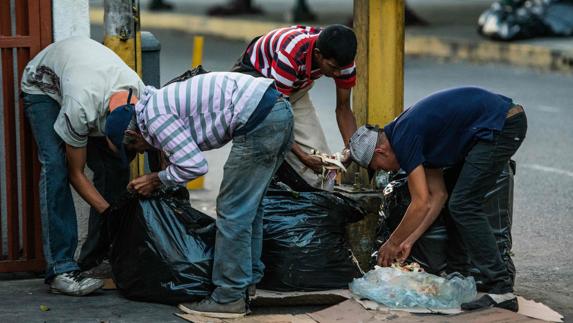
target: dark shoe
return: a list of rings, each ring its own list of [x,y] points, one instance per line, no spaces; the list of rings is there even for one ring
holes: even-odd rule
[[[426,26],[430,24],[427,21],[420,17],[412,10],[407,6],[405,8],[405,25],[408,26]]]
[[[295,9],[294,11],[293,9],[293,19],[292,17],[293,22],[313,22],[317,20],[317,15],[309,10],[299,10]]]
[[[248,297],[252,298],[253,297],[256,295],[256,285],[254,284],[247,286],[247,293]]]
[[[494,307],[500,308],[516,312],[518,311],[518,304],[517,297],[511,293],[510,299],[505,299],[501,298],[506,294],[501,295],[497,294],[486,294],[480,298],[471,302],[461,304],[461,309],[463,310],[470,311],[489,308]],[[500,298],[500,300],[498,303],[494,298]]]
[[[100,279],[91,278],[83,277],[80,271],[74,271],[57,275],[50,284],[50,289],[48,290],[52,293],[69,295],[74,296],[82,296],[87,295],[99,289],[104,286],[104,281]]]
[[[82,272],[82,277],[104,279],[112,278],[112,273],[111,266],[109,260],[108,261],[107,259],[103,261],[98,265],[86,271]]]
[[[264,12],[260,8],[255,6],[251,6],[250,3],[246,3],[241,0],[236,0],[229,4],[215,6],[208,9],[207,14],[210,16],[227,16],[246,15],[250,15],[261,14]]]
[[[173,10],[174,5],[160,1],[152,1],[149,5],[148,9],[151,11],[168,11]]]
[[[207,298],[199,302],[187,303],[182,303],[178,305],[179,309],[188,314],[193,314],[216,318],[239,318],[245,316],[247,312],[245,299],[243,298],[233,302],[225,304],[218,303],[208,296]]]

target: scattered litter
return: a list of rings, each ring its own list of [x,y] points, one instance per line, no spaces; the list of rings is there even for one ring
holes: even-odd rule
[[[376,266],[376,268],[365,274],[363,278],[355,279],[350,285],[351,292],[359,297],[369,299],[385,305],[391,308],[413,308],[417,307],[442,309],[447,308],[458,308],[462,303],[472,301],[477,295],[475,282],[472,276],[465,278],[457,273],[444,278],[423,272],[409,272],[394,268],[384,268]]]
[[[46,312],[50,310],[51,309],[47,306],[43,304],[40,305],[40,309],[42,312]]]

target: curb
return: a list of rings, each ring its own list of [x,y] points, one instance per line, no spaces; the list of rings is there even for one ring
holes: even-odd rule
[[[424,36],[406,33],[405,42],[405,55],[417,57],[431,57],[449,60],[462,60],[479,63],[499,63],[545,71],[554,71],[568,73],[573,72],[573,50],[558,50],[536,45],[487,41],[471,41],[466,39],[430,36]],[[256,37],[270,30],[291,25],[284,23],[210,17],[187,14],[165,13],[158,13],[143,11],[140,18],[145,28],[158,29],[168,29],[247,42]],[[103,16],[104,10],[100,8],[91,8],[90,13],[90,23],[103,26]]]

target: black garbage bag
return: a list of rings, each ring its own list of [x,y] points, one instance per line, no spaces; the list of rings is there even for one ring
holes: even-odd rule
[[[537,37],[550,36],[569,36],[573,35],[573,0],[501,0],[495,2],[485,11],[480,16],[478,20],[478,32],[486,37],[497,40],[507,41]]]
[[[511,231],[513,208],[513,179],[515,172],[515,161],[510,161],[498,178],[495,187],[485,195],[486,199],[484,206],[489,216],[489,221],[497,241],[498,248],[513,281],[515,277],[515,268],[511,256],[512,240]],[[409,257],[406,261],[410,262],[414,261],[419,263],[426,271],[435,274],[439,274],[446,269],[449,253],[459,251],[456,247],[460,243],[455,236],[455,229],[446,206],[435,221],[413,246]],[[384,199],[381,208],[376,251],[387,240],[394,229],[399,225],[410,202],[410,197],[407,184],[407,179],[404,173],[393,174],[392,180],[384,190]],[[449,194],[451,193],[457,181],[461,167],[454,167],[444,170],[444,179]],[[469,270],[479,283],[479,270],[474,267]],[[374,256],[371,264],[375,263]]]
[[[298,192],[292,191],[284,186],[280,187],[275,186],[270,188],[263,200],[264,209],[263,226],[263,253],[262,260],[266,267],[263,279],[259,285],[261,288],[280,291],[310,291],[346,288],[353,278],[360,277],[362,273],[353,255],[345,238],[345,225],[361,220],[366,214],[356,202],[337,193],[325,192]]]
[[[408,184],[406,174],[402,172],[392,176],[392,180],[385,188],[383,192],[384,196],[383,203],[381,207],[377,237],[377,245],[371,260],[371,268],[376,264],[377,250],[384,242],[388,240],[391,234],[400,223],[411,200],[408,188]],[[442,213],[436,220],[418,240],[412,248],[411,253],[407,261],[419,263],[426,271],[434,274],[438,274],[446,269],[447,260],[448,236]]]
[[[109,230],[112,243],[110,259],[114,281],[122,295],[130,299],[171,304],[202,299],[212,291],[211,275],[216,227],[215,229],[214,219],[190,207],[187,190],[182,188],[174,191],[162,191],[149,198],[142,198],[132,194],[127,195],[114,209],[110,215]]]

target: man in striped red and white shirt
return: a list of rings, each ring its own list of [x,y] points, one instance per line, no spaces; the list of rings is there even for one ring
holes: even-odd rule
[[[357,44],[355,34],[351,29],[341,25],[332,25],[323,29],[314,27],[298,26],[277,29],[253,40],[232,70],[238,72],[274,79],[280,92],[288,96],[293,108],[295,123],[295,142],[284,163],[277,172],[278,177],[293,188],[299,190],[307,190],[312,187],[321,188],[321,180],[318,174],[323,167],[321,159],[310,154],[311,150],[317,150],[324,153],[330,152],[316,112],[308,93],[315,80],[323,76],[333,78],[336,85],[336,117],[345,147],[356,128],[356,122],[350,106],[351,89],[356,83],[355,59]]]
[[[171,163],[165,170],[136,178],[127,186],[146,196],[162,185],[182,185],[206,173],[208,166],[202,152],[221,147],[232,140],[233,146],[225,166],[223,178],[217,202],[217,230],[212,278],[215,289],[210,296],[201,302],[181,304],[180,308],[187,312],[231,318],[246,315],[245,295],[247,287],[258,283],[263,276],[264,266],[260,259],[262,248],[262,200],[273,175],[282,162],[292,143],[293,116],[289,102],[278,92],[271,79],[228,72],[215,72],[195,76],[185,81],[173,83],[160,89],[147,87],[135,109],[138,129],[126,131],[126,149],[141,151],[154,147],[164,152]]]

